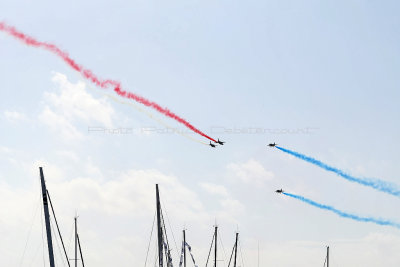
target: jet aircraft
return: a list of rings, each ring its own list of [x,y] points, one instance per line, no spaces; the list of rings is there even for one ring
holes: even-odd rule
[[[224,145],[225,142],[221,141],[218,139],[219,140],[215,143],[221,144],[219,145]]]

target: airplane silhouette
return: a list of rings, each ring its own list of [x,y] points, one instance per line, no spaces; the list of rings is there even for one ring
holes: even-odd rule
[[[221,141],[218,139],[219,140],[215,143],[221,144],[219,145],[224,145],[225,142]]]

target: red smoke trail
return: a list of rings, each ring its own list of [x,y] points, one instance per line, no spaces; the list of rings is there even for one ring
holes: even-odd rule
[[[28,36],[25,34],[15,29],[14,27],[6,25],[4,22],[0,22],[0,31],[3,31],[7,33],[21,41],[30,46],[42,48],[51,52],[55,54],[61,58],[71,67],[78,72],[80,72],[85,78],[89,80],[96,85],[102,88],[107,88],[112,85],[114,91],[120,96],[126,98],[131,99],[144,105],[152,108],[184,125],[192,131],[201,135],[214,142],[216,142],[216,140],[210,137],[196,128],[184,119],[180,117],[168,109],[160,106],[160,105],[145,98],[130,92],[123,90],[119,82],[112,80],[103,80],[99,78],[90,70],[85,68],[77,63],[71,58],[69,56],[67,52],[63,51],[59,48],[56,45],[38,41],[32,37]]]

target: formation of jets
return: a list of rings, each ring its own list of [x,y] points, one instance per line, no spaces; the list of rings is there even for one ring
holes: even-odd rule
[[[224,141],[220,141],[219,138],[217,141],[213,143],[210,141],[209,146],[213,147],[214,149],[216,146],[216,144],[223,145],[224,145],[225,142]],[[277,145],[275,142],[273,143],[268,144],[269,147],[275,147]]]
[[[285,193],[283,192],[285,191],[281,188],[282,189],[277,189],[275,192],[279,194]],[[273,143],[268,144],[269,147],[275,147],[277,144],[275,142]]]
[[[216,144],[223,145],[224,145],[225,142],[221,141],[219,139],[215,142],[213,143],[212,144],[210,140],[209,146],[213,147],[214,149],[216,146]]]
[[[284,190],[283,189],[279,189],[275,191],[276,193],[280,194],[284,193]],[[273,143],[268,144],[269,147],[275,147],[277,144],[275,142]]]

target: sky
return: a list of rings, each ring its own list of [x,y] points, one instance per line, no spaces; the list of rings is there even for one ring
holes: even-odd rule
[[[266,145],[271,142],[313,157],[359,177],[377,178],[400,185],[399,105],[400,33],[399,3],[394,1],[194,1],[41,1],[0,1],[0,19],[37,39],[56,44],[77,61],[101,77],[119,80],[124,88],[154,101],[176,113],[210,136],[227,142],[214,149],[192,140],[209,141],[189,132],[176,122],[155,112],[116,97],[111,90],[96,88],[54,55],[44,50],[28,47],[0,31],[0,236],[0,253],[5,266],[48,266],[47,252],[43,244],[43,217],[40,204],[39,166],[43,167],[46,180],[68,251],[72,257],[73,246],[71,242],[73,218],[78,213],[79,231],[86,266],[145,266],[155,208],[155,183],[159,184],[175,266],[178,265],[182,229],[187,229],[187,240],[199,265],[205,265],[215,223],[220,227],[220,245],[219,266],[227,265],[237,230],[240,234],[241,266],[259,266],[298,267],[323,266],[327,245],[331,246],[331,266],[400,266],[400,229],[345,219],[274,192],[279,188],[357,215],[391,219],[400,223],[399,205],[400,199],[350,182]],[[151,240],[147,267],[155,263],[155,238]],[[55,246],[57,266],[65,266],[59,248]],[[171,132],[165,125],[183,131],[183,135]]]

